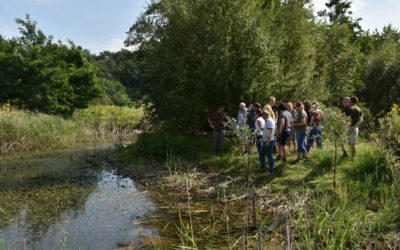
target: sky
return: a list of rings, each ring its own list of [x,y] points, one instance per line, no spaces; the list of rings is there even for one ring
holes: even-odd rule
[[[53,35],[55,39],[65,42],[69,39],[73,41],[77,45],[79,45],[96,53],[106,50],[113,51],[119,51],[123,46],[123,42],[126,37],[126,33],[135,21],[137,17],[144,9],[149,0],[0,0],[0,34],[8,38],[19,35],[16,23],[14,18],[24,18],[25,14],[29,13],[32,19],[38,22],[38,27],[47,35]],[[365,29],[382,29],[384,25],[391,24],[400,29],[400,0],[353,0],[352,10],[355,17],[362,17],[361,25]],[[324,8],[324,4],[327,0],[314,0],[315,12]]]

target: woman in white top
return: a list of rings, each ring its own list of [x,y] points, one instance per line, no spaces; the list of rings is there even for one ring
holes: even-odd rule
[[[264,111],[263,116],[265,120],[264,130],[263,132],[264,150],[265,154],[267,157],[269,165],[269,169],[268,173],[270,174],[273,173],[275,164],[274,162],[273,153],[273,149],[275,146],[275,120],[270,117],[269,116],[268,112]],[[265,158],[264,156],[264,160],[265,162]]]
[[[255,117],[256,121],[255,124],[256,144],[259,155],[259,168],[263,169],[264,167],[265,169],[265,154],[263,138],[263,134],[265,123],[265,121],[263,117],[262,118],[262,114],[261,110],[257,110],[255,113]]]

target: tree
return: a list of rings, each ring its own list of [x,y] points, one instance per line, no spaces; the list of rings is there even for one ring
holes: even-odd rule
[[[360,66],[361,56],[359,52],[359,47],[355,44],[351,43],[351,32],[347,25],[335,23],[323,29],[323,39],[320,45],[321,51],[319,55],[321,70],[320,80],[324,81],[328,92],[326,99],[329,104],[335,104],[344,96],[352,95],[355,91],[364,88],[363,83],[360,79]]]
[[[318,72],[317,80],[325,82],[325,86],[327,91],[326,100],[328,104],[335,104],[344,96],[352,95],[355,91],[364,88],[360,75],[360,68],[363,57],[360,46],[361,42],[359,38],[363,32],[359,23],[360,19],[352,19],[351,2],[346,0],[330,0],[325,6],[329,9],[317,13],[323,17],[328,17],[329,23],[322,23],[320,30],[321,39],[318,39],[317,51],[319,51],[317,58],[317,65],[316,72]]]
[[[42,111],[47,113],[69,115],[77,108],[85,108],[91,100],[97,98],[101,93],[97,80],[95,67],[89,63],[81,48],[73,45],[68,46],[64,45],[60,42],[54,43],[51,36],[46,36],[41,30],[37,29],[35,22],[27,15],[25,20],[17,19],[21,36],[17,38],[13,38],[4,42],[3,38],[0,54],[0,66],[2,69],[0,72],[0,100],[2,103],[7,102],[14,106],[25,109]]]
[[[336,187],[336,181],[337,161],[338,149],[342,146],[347,142],[348,134],[348,127],[349,121],[345,118],[340,110],[335,108],[327,108],[324,117],[324,136],[329,140],[334,143],[334,155],[332,167],[334,172],[333,186]]]
[[[98,69],[98,76],[105,94],[103,98],[103,102],[107,100],[113,104],[123,106],[131,102],[131,99],[136,100],[140,99],[139,83],[137,77],[137,65],[136,52],[123,49],[117,52],[111,52],[107,51],[101,52],[98,56],[94,55],[90,55],[91,61]]]
[[[263,10],[263,26],[265,27],[267,34],[271,34],[275,45],[274,50],[278,59],[277,73],[279,76],[275,82],[271,84],[268,90],[271,95],[275,95],[279,100],[302,100],[306,96],[309,98],[316,98],[321,96],[322,92],[322,82],[313,82],[315,65],[316,49],[314,38],[316,27],[312,13],[312,10],[306,7],[311,1],[305,0],[298,1],[292,0],[287,1],[266,1]],[[315,91],[310,91],[311,87]]]
[[[362,29],[359,23],[362,19],[361,18],[353,19],[352,16],[352,11],[350,11],[352,2],[347,0],[330,0],[324,5],[329,9],[327,10],[320,11],[319,10],[318,15],[322,17],[328,17],[329,21],[331,24],[338,23],[347,25],[350,29],[352,33],[356,35],[361,33]]]
[[[259,10],[258,1],[236,0],[224,0],[220,1],[206,0],[192,1],[160,0],[152,2],[144,13],[129,30],[126,45],[138,47],[139,75],[143,93],[147,98],[147,103],[151,104],[155,115],[159,120],[187,129],[184,131],[195,131],[202,127],[207,116],[220,104],[224,104],[229,113],[235,111],[240,100],[265,100],[267,96],[268,85],[275,81],[274,57],[268,46],[268,38],[260,30],[258,23]]]
[[[368,101],[368,106],[375,117],[382,117],[386,113],[390,111],[392,104],[400,103],[400,32],[396,29],[390,26],[386,26],[381,33],[377,32],[373,35],[374,37],[375,50],[368,57],[366,64],[364,76],[365,88],[364,90],[360,92],[361,96]]]

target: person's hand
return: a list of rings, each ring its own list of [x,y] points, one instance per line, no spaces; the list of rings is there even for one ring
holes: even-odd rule
[[[353,126],[349,126],[349,131],[355,130],[354,129],[354,127]]]
[[[211,125],[212,130],[215,130],[215,126],[213,125]]]

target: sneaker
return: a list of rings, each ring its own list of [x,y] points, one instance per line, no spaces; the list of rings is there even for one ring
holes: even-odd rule
[[[278,155],[275,160],[278,161],[282,158],[280,157],[282,156]]]
[[[293,164],[296,164],[300,162],[300,158],[295,158],[297,159],[293,161]]]
[[[309,157],[305,157],[304,160],[304,162],[307,162],[311,159]]]
[[[350,156],[346,153],[342,153],[344,154],[342,155],[341,159],[345,159],[349,157]]]

